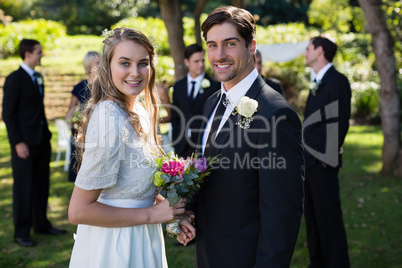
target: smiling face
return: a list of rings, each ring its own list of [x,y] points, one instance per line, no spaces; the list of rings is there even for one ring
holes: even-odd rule
[[[118,90],[129,98],[132,105],[139,94],[145,89],[149,82],[151,70],[150,63],[150,57],[148,51],[142,46],[131,41],[122,41],[116,45],[110,64],[112,79],[113,83]]]
[[[254,39],[247,47],[244,39],[240,35],[234,25],[229,23],[225,23],[221,24],[214,25],[207,33],[208,58],[216,79],[217,80],[224,83],[226,91],[230,90],[234,86],[248,75],[254,68],[254,61],[253,56],[256,49],[256,43]]]

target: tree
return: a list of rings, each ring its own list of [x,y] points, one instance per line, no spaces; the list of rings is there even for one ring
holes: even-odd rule
[[[381,80],[380,99],[380,113],[384,138],[382,153],[382,160],[383,164],[382,173],[402,177],[402,155],[400,119],[400,105],[398,95],[396,78],[397,74],[395,57],[393,47],[393,41],[390,32],[387,27],[386,19],[382,10],[380,0],[358,0],[359,3],[365,15],[368,30],[372,37],[373,48],[376,59],[378,72]]]
[[[175,67],[175,77],[176,81],[180,79],[185,76],[187,72],[184,66],[184,57],[183,52],[185,47],[183,37],[183,33],[182,12],[180,7],[181,1],[179,0],[160,0],[159,3],[161,12],[161,16],[165,24],[168,34],[168,38],[170,46],[170,51],[174,61]]]
[[[200,18],[201,15],[203,11],[208,0],[199,0],[197,2],[193,12],[194,17],[195,27],[196,43],[200,45],[202,45],[201,29]]]
[[[245,8],[245,0],[233,0],[231,1],[233,6],[239,7],[241,8]]]

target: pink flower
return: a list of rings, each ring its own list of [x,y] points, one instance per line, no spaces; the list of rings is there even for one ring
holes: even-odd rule
[[[184,171],[184,166],[181,162],[177,161],[169,161],[169,163],[166,163],[166,162],[162,164],[161,171],[172,176],[178,176],[181,178]]]

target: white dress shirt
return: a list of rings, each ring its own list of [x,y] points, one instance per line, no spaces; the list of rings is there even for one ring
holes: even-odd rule
[[[195,81],[195,89],[193,97],[194,100],[196,97],[201,87],[201,82],[203,79],[205,75],[205,73],[203,73],[195,78],[192,78],[190,74],[191,73],[187,73],[187,95],[188,97],[191,93],[192,83],[192,81]]]
[[[219,126],[216,135],[218,134],[229,117],[233,110],[237,105],[240,100],[247,92],[258,76],[258,72],[255,68],[250,74],[237,84],[228,91],[224,90],[224,85],[225,84],[221,83],[221,94],[225,93],[229,103],[226,107],[226,109]],[[204,154],[207,139],[211,128],[212,122],[216,112],[219,102],[218,102],[214,110],[209,119],[205,129],[202,141],[202,151]]]
[[[328,70],[333,64],[331,63],[326,64],[317,74],[316,73],[315,79],[318,85],[319,84],[320,84],[323,77]]]
[[[20,65],[29,75],[33,81],[34,82],[35,82],[35,78],[34,76],[35,70],[30,67],[23,62]]]

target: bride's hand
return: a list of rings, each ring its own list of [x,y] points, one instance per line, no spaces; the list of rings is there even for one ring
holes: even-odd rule
[[[156,200],[155,204],[159,204],[161,202],[165,199],[161,194],[159,194],[156,196]]]
[[[181,200],[178,202],[172,207],[171,208],[169,202],[166,198],[155,205],[150,209],[152,209],[150,223],[163,223],[172,220],[176,218],[180,218],[179,215],[185,212],[185,200]]]

